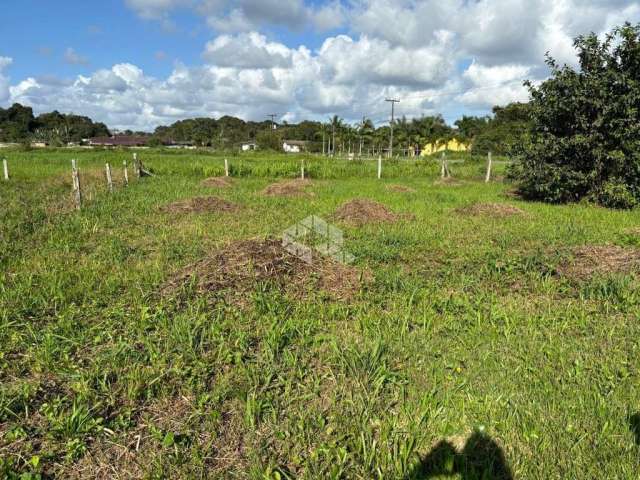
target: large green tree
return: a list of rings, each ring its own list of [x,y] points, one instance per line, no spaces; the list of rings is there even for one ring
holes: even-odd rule
[[[549,57],[547,62],[552,71],[552,77],[537,87],[529,84],[531,94],[530,113],[533,123],[531,134],[519,149],[520,164],[511,172],[521,193],[526,197],[551,202],[569,202],[587,198],[607,206],[626,208],[632,207],[640,201],[640,25],[626,24],[615,29],[601,41],[596,34],[577,37],[573,43],[578,53],[579,69],[559,65]]]

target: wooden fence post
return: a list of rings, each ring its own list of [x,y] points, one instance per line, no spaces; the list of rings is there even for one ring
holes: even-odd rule
[[[139,179],[141,176],[141,167],[138,161],[137,154],[138,153],[133,153],[134,172],[135,176]]]
[[[304,159],[302,159],[301,162],[301,179],[304,180],[305,178],[305,168]]]
[[[229,177],[229,167],[227,158],[224,159],[225,176],[228,177]]]
[[[381,179],[382,171],[382,158],[380,154],[378,157],[377,179]]]
[[[6,158],[3,158],[3,166],[4,176],[4,180],[7,181],[9,180],[9,175],[8,164]]]
[[[441,179],[444,179],[446,175],[445,158],[445,154],[443,153],[441,157]]]
[[[128,167],[126,159],[123,161],[124,177],[124,185],[127,186],[129,185],[128,171]]]
[[[111,172],[111,168],[109,163],[106,163],[105,166],[106,175],[108,190],[109,188],[110,193],[113,193],[113,184]]]
[[[76,160],[72,158],[72,178],[74,198],[75,206],[77,210],[80,210],[82,205],[82,201],[81,186],[79,172],[77,166]]]
[[[491,178],[492,162],[492,153],[488,151],[487,170],[485,179],[485,183],[489,183],[489,182]]]

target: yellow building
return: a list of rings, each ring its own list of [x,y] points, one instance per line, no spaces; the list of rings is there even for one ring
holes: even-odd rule
[[[470,145],[466,143],[460,141],[454,138],[448,141],[437,141],[431,144],[425,145],[421,152],[421,156],[426,156],[445,151],[446,150],[454,152],[462,152],[470,150]]]

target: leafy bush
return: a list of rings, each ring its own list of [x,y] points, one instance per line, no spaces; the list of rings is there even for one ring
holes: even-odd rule
[[[533,122],[531,134],[520,145],[516,146],[520,164],[511,170],[510,175],[516,182],[523,197],[557,203],[591,199],[603,205],[616,208],[633,208],[640,199],[640,72],[640,26],[625,25],[614,29],[602,42],[595,34],[578,37],[574,42],[579,58],[579,72],[566,65],[561,67],[548,56],[547,61],[553,76],[538,87],[528,84],[531,94],[530,111]]]

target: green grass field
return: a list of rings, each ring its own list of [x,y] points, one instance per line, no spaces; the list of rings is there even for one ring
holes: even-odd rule
[[[201,186],[202,179],[223,174],[223,157],[201,153],[147,151],[138,154],[154,175],[122,186],[122,160],[132,158],[129,152],[1,151],[9,159],[11,180],[0,185],[0,478],[344,478],[349,479],[638,478],[640,474],[640,294],[636,277],[622,274],[596,275],[578,280],[560,273],[578,246],[598,245],[640,246],[640,211],[613,211],[587,205],[557,206],[525,202],[508,195],[510,186],[501,182],[483,183],[484,162],[471,159],[450,168],[460,185],[440,184],[438,163],[421,160],[385,162],[382,181],[376,179],[376,163],[306,158],[313,196],[267,197],[260,190],[280,178],[298,176],[301,158],[270,155],[230,157],[233,187],[218,190]],[[345,233],[346,249],[356,257],[354,267],[372,276],[350,301],[332,301],[319,289],[294,298],[269,283],[253,285],[241,304],[204,298],[186,287],[181,298],[158,293],[171,275],[235,240],[274,236],[311,213],[331,221],[338,206],[353,198],[368,198],[416,218],[357,227],[335,222]],[[164,204],[199,195],[216,195],[242,206],[238,212],[169,214],[159,210]],[[511,216],[463,214],[459,209],[479,202],[515,205],[525,213]],[[70,159],[76,157],[85,189],[85,207],[77,213],[71,203]],[[103,182],[104,161],[112,163],[117,190],[110,196]],[[390,184],[412,187],[416,193],[389,192]]]

